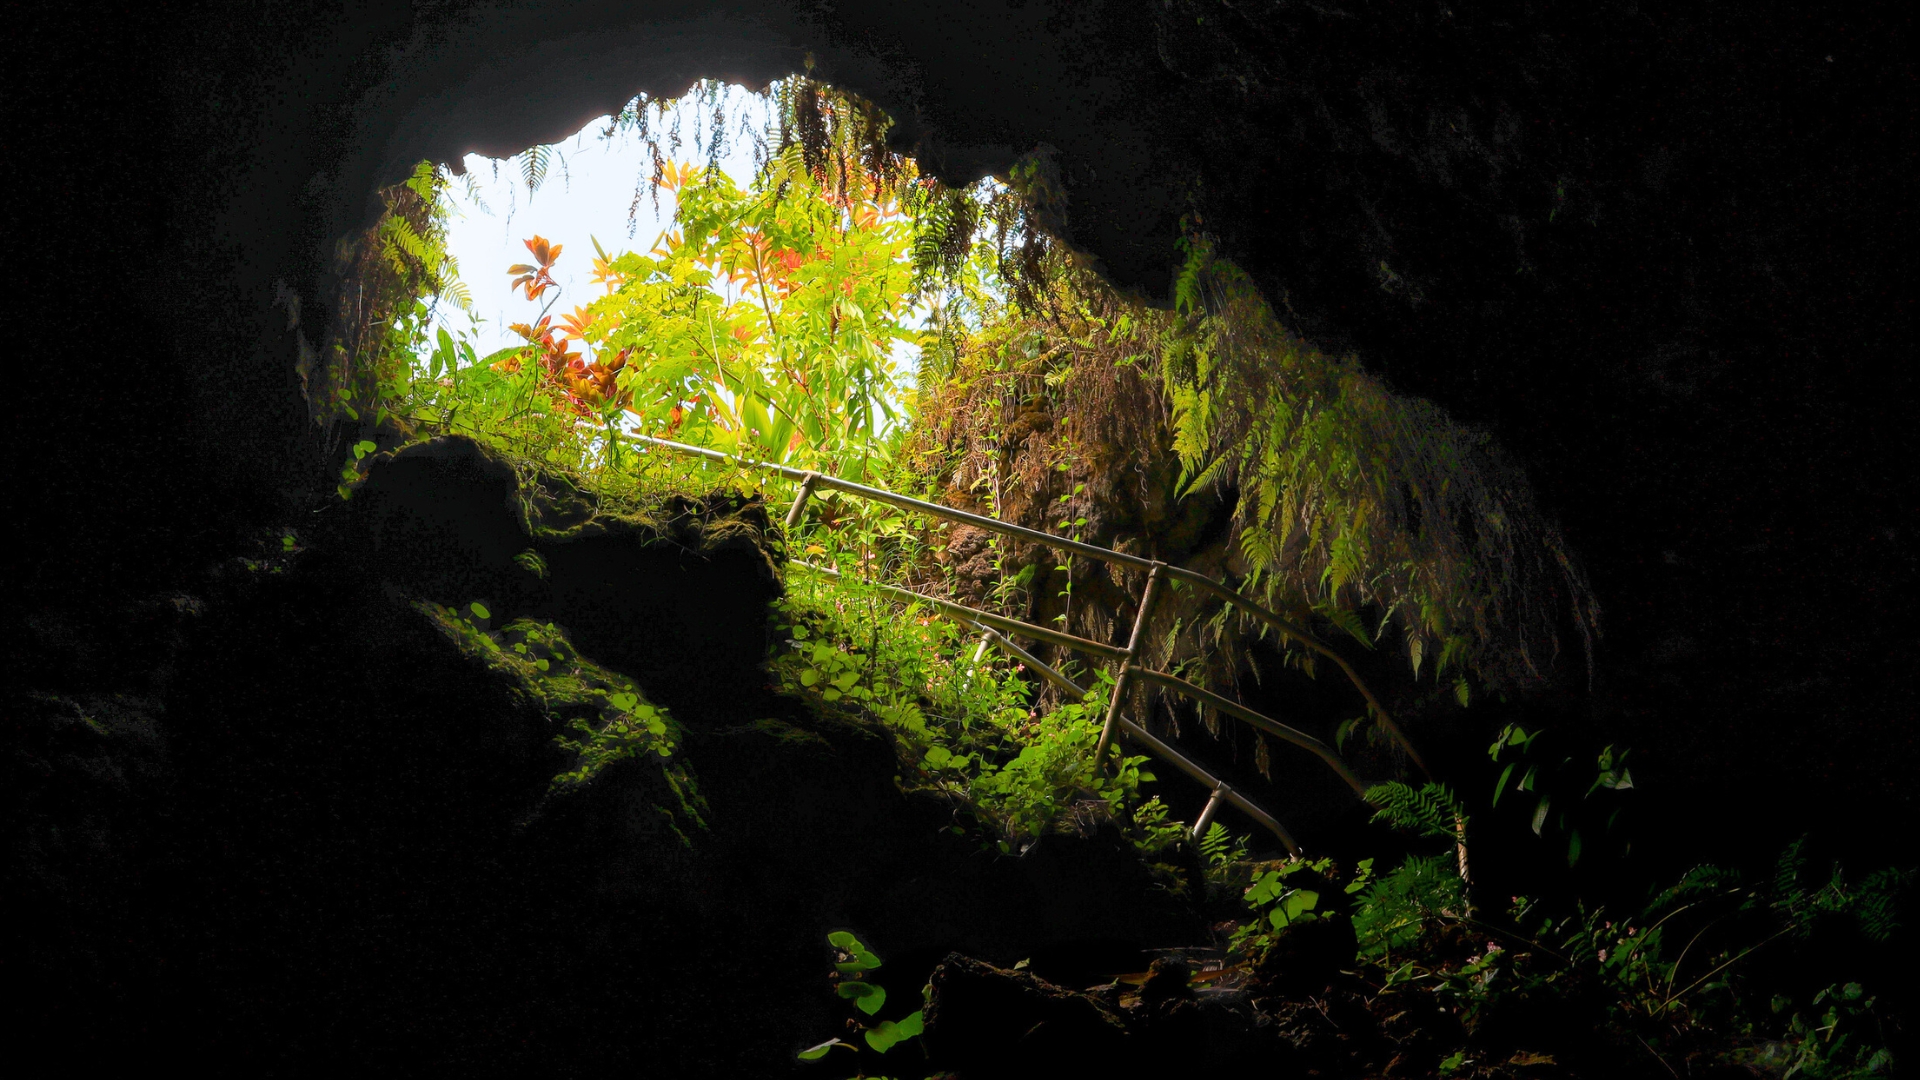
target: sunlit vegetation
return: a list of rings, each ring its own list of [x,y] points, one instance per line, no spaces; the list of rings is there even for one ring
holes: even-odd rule
[[[449,175],[423,163],[350,258],[360,283],[325,362],[307,369],[317,420],[359,425],[342,495],[375,449],[438,432],[470,434],[535,471],[563,474],[610,509],[637,507],[679,490],[730,488],[784,504],[793,491],[752,464],[775,462],[923,495],[1066,536],[1090,535],[1097,507],[1155,501],[1146,517],[1208,494],[1230,506],[1230,540],[1219,562],[1242,591],[1361,650],[1391,650],[1421,707],[1470,708],[1479,690],[1509,693],[1585,674],[1599,609],[1563,539],[1536,508],[1524,474],[1480,433],[1291,334],[1259,291],[1193,229],[1168,309],[1116,294],[1048,231],[1060,195],[1045,154],[971,190],[949,190],[885,147],[886,119],[868,104],[800,78],[769,88],[777,119],[754,177],[676,159],[661,103],[638,101],[615,120],[654,147],[649,196],[674,200],[673,226],[645,251],[571,251],[531,235],[524,264],[457,269],[444,254]],[[1152,762],[1134,755],[1095,769],[1098,706],[1045,693],[948,624],[868,589],[873,580],[949,592],[967,588],[927,522],[846,499],[822,498],[784,539],[788,555],[839,566],[839,581],[795,574],[775,615],[774,678],[787,693],[881,724],[897,738],[904,784],[950,798],[960,832],[1009,855],[1050,833],[1119,828],[1175,889],[1239,892],[1245,901],[1226,962],[1272,986],[1290,935],[1340,926],[1339,971],[1369,1008],[1421,999],[1456,1025],[1430,1053],[1437,1074],[1505,1076],[1528,1056],[1506,1019],[1557,1001],[1617,1030],[1668,1070],[1731,1055],[1797,1076],[1853,1076],[1890,1068],[1870,993],[1854,983],[1789,987],[1754,962],[1838,928],[1888,941],[1901,874],[1814,874],[1796,847],[1768,883],[1701,866],[1618,913],[1578,902],[1477,896],[1468,861],[1472,813],[1528,816],[1543,860],[1577,865],[1633,785],[1623,749],[1581,750],[1516,725],[1486,733],[1501,779],[1490,793],[1392,782],[1370,792],[1382,820],[1411,835],[1402,861],[1250,863],[1248,842],[1218,827],[1195,842],[1152,793]],[[984,603],[1097,636],[1114,628],[1073,598],[1089,570],[993,544]],[[510,273],[527,307],[518,345],[485,356],[452,331],[427,332],[436,306],[462,303],[460,272]],[[1261,629],[1197,608],[1166,629],[1159,652],[1198,680],[1230,684]],[[617,709],[570,732],[582,779],[613,754],[671,754],[673,728],[626,687]],[[855,1007],[870,999],[866,946],[843,934],[840,994]],[[633,434],[670,438],[734,455],[728,469],[639,445]],[[563,297],[553,274],[560,259],[591,260],[597,296]],[[919,1012],[884,1028],[857,1016],[872,1054],[919,1034]],[[1109,674],[1081,668],[1074,673],[1103,703]],[[1208,868],[1205,882],[1181,877],[1181,851]],[[1266,642],[1310,673],[1313,654]],[[1341,732],[1375,731],[1373,710]]]

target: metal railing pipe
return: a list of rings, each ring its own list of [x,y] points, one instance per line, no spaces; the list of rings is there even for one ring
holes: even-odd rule
[[[830,487],[897,507],[971,525],[1114,564],[1151,570],[1156,561],[1073,540],[825,475],[770,463],[756,462],[714,450],[642,435],[628,435],[636,442],[723,463],[768,471],[809,485]],[[1270,626],[1335,664],[1365,700],[1371,713],[1423,774],[1432,776],[1418,750],[1346,658],[1319,640],[1312,632],[1250,600],[1214,578],[1188,569],[1167,565],[1167,574],[1196,586]],[[805,500],[796,498],[796,507]]]
[[[1135,661],[1144,642],[1145,631],[1164,579],[1165,565],[1157,562],[1152,565],[1128,643],[1124,660],[1117,676],[1101,733],[1094,753],[1095,769],[1103,768],[1107,749],[1110,744],[1116,720],[1123,705]]]
[[[1042,661],[990,627],[975,622],[974,627],[982,632],[986,640],[991,641],[1024,665],[1072,696],[1070,700],[1077,702],[1083,700],[1090,692],[1056,669]]]
[[[1127,652],[1122,648],[1094,641],[898,587],[875,582],[867,582],[868,587],[905,600],[921,602],[969,621],[975,621],[1007,632],[1040,640],[1066,648],[1112,659],[1125,659]],[[842,576],[836,569],[798,560],[790,560],[790,565],[836,579]]]
[[[802,478],[799,490],[784,521],[784,527],[790,533],[801,520],[807,501],[820,478],[818,473],[809,472]]]
[[[1228,802],[1247,814],[1277,836],[1293,855],[1301,855],[1301,849],[1283,825],[1270,814],[1209,774],[1139,725],[1123,718],[1119,722],[1119,728],[1126,735],[1145,745],[1155,753],[1181,769],[1194,779],[1211,788],[1223,791]]]
[[[1257,729],[1310,751],[1323,760],[1359,795],[1363,797],[1367,787],[1345,764],[1331,747],[1314,737],[1263,715],[1227,698],[1171,674],[1144,668],[1134,668],[1133,673],[1135,677],[1185,695],[1237,718]]]
[[[1169,566],[1170,573],[1181,580],[1195,585],[1292,638],[1311,651],[1332,661],[1365,700],[1371,712],[1421,772],[1431,778],[1431,774],[1417,749],[1346,658],[1320,640],[1308,630],[1252,601],[1215,579],[1188,569]]]
[[[1301,852],[1288,831],[1269,813],[1236,792],[1228,785],[1143,728],[1123,718],[1118,722],[1121,732],[1147,746],[1154,754],[1214,792],[1196,825],[1196,829],[1204,829],[1222,798],[1241,809],[1275,834],[1294,855]],[[1081,701],[1090,693],[1063,674],[988,627],[980,626],[983,633],[1017,660]]]
[[[897,507],[1023,539],[1057,549],[1074,552],[1101,561],[1150,570],[1154,560],[1068,539],[1010,523],[823,474],[817,474],[816,486],[842,491]],[[804,481],[809,473],[791,467],[753,461],[721,452],[641,435],[628,435],[629,439],[641,443],[752,469],[770,471],[789,479]]]
[[[1232,790],[1223,780],[1214,789],[1190,830],[1191,837],[1198,842],[1203,836],[1207,827],[1212,821],[1220,804]]]

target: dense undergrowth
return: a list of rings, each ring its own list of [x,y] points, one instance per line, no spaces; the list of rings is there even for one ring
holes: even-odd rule
[[[763,171],[748,184],[661,158],[652,183],[677,199],[675,230],[651,253],[594,253],[603,295],[555,321],[557,247],[535,236],[515,282],[538,313],[516,327],[526,344],[484,357],[446,330],[426,336],[435,305],[460,301],[457,273],[443,255],[446,176],[426,164],[388,197],[388,213],[354,257],[382,316],[344,331],[307,386],[319,421],[358,434],[342,473],[345,498],[372,452],[438,432],[468,434],[516,460],[530,485],[559,477],[604,509],[643,513],[685,493],[724,489],[785,501],[794,489],[750,463],[778,462],[895,488],[1049,531],[1214,570],[1282,613],[1404,659],[1396,710],[1466,709],[1477,689],[1513,695],[1567,674],[1562,636],[1591,645],[1599,609],[1564,542],[1535,509],[1523,475],[1481,434],[1299,340],[1196,228],[1168,311],[1112,293],[1046,230],[1054,189],[1041,154],[996,185],[949,192],[881,148],[886,123],[865,104],[799,79],[777,86],[781,122]],[[870,584],[904,584],[1108,640],[1123,627],[1137,582],[1071,559],[830,495],[808,502],[784,554],[838,568],[837,577],[792,573],[773,616],[772,677],[783,692],[878,722],[895,740],[902,786],[950,801],[956,833],[1010,856],[1052,833],[1119,830],[1172,890],[1216,907],[1219,935],[1182,961],[1113,982],[1101,1005],[1142,1017],[1174,1000],[1279,1024],[1298,1052],[1355,1075],[1759,1075],[1833,1077],[1890,1073],[1898,1028],[1875,994],[1818,959],[1892,941],[1903,873],[1885,869],[1853,881],[1791,847],[1764,880],[1701,864],[1674,881],[1638,884],[1639,902],[1596,907],[1574,895],[1481,897],[1471,868],[1473,816],[1519,810],[1552,846],[1540,857],[1575,864],[1633,786],[1623,750],[1554,748],[1558,734],[1511,724],[1485,733],[1500,776],[1490,792],[1388,782],[1369,791],[1380,821],[1408,834],[1367,859],[1259,861],[1221,826],[1194,838],[1155,793],[1153,762],[1135,754],[1104,767],[1092,759],[1113,674],[1069,666],[1086,699],[1041,688],[932,609],[900,604]],[[678,724],[627,679],[581,658],[551,626],[521,620],[491,631],[485,609],[430,611],[447,633],[578,715],[563,737],[578,764],[555,784],[580,783],[619,757],[653,754],[674,770]],[[1316,654],[1188,596],[1153,625],[1153,659],[1203,684],[1232,687],[1261,647],[1312,673]],[[865,1032],[862,1070],[921,1035],[920,1018],[870,1022],[872,950],[843,934],[834,978]],[[726,466],[673,456],[633,441],[631,433],[677,438],[736,455]],[[1385,713],[1370,699],[1339,734],[1378,734]],[[673,773],[689,828],[701,821],[694,778]],[[645,130],[663,114],[641,101],[618,121]],[[895,354],[903,342],[920,353],[912,385]]]

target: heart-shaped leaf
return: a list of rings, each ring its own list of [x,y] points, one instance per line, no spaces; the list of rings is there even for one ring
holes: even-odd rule
[[[837,992],[841,998],[853,1000],[858,1009],[870,1016],[876,1014],[885,1003],[886,993],[883,987],[862,981],[844,981],[839,986]]]
[[[904,1037],[899,1034],[898,1025],[890,1021],[884,1021],[866,1031],[864,1037],[869,1046],[877,1052],[886,1053]]]

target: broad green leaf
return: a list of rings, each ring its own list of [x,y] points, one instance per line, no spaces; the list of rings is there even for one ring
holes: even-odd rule
[[[852,1000],[857,1008],[869,1015],[875,1015],[884,1004],[886,999],[886,992],[884,988],[868,982],[848,980],[840,983],[836,993],[843,999]]]
[[[491,618],[490,610],[480,601],[474,601],[469,604],[469,609],[474,616],[482,620],[487,620]]]
[[[1288,921],[1295,921],[1302,915],[1317,908],[1319,893],[1312,890],[1296,890],[1281,901],[1281,909]]]
[[[864,1033],[865,1040],[872,1049],[879,1053],[885,1053],[901,1040],[898,1030],[898,1025],[890,1021],[884,1021]]]
[[[823,1058],[836,1046],[848,1046],[842,1040],[835,1038],[801,1051],[796,1056],[802,1061],[814,1061]],[[847,1049],[853,1049],[849,1045]]]
[[[828,935],[828,942],[835,947],[843,950],[856,952],[865,950],[855,936],[845,931],[836,931]]]

